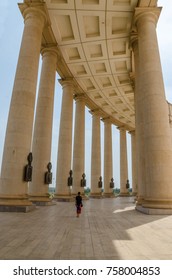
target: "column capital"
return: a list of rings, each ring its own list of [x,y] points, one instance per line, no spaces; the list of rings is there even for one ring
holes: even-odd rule
[[[150,7],[148,8],[142,7],[144,8],[139,7],[135,8],[134,22],[137,26],[138,22],[142,21],[142,20],[147,22],[148,21],[152,22],[156,25],[159,18],[160,12],[161,14],[161,9],[162,9],[161,7],[151,8]]]
[[[90,110],[89,109],[89,113],[93,116],[99,116],[100,118],[101,114],[101,110],[98,108]]]
[[[79,101],[85,101],[86,99],[86,97],[84,93],[78,93],[80,94],[76,94],[75,93],[74,98],[76,102]]]
[[[119,129],[121,131],[126,131],[128,130],[124,127],[126,126],[121,126],[116,128]]]
[[[100,120],[104,122],[104,123],[108,123],[112,124],[112,120],[111,117],[105,117]]]
[[[135,130],[132,130],[127,132],[132,136],[136,135],[135,134]]]
[[[74,79],[72,78],[67,78],[65,79],[58,79],[58,82],[62,85],[63,89],[68,86],[72,87],[74,90],[74,86],[73,82],[74,84]]]
[[[57,57],[59,53],[57,46],[58,45],[53,44],[55,45],[50,45],[42,46],[41,51],[42,56],[53,55]]]
[[[35,17],[37,19],[41,19],[45,26],[45,24],[46,24],[48,20],[47,15],[46,13],[43,5],[40,4],[36,6],[29,6],[29,7],[27,6],[22,8],[21,11],[24,18],[25,23],[28,19]]]
[[[130,43],[131,49],[133,49],[134,52],[135,47],[139,46],[138,45],[138,33],[136,32],[131,32],[130,37]]]

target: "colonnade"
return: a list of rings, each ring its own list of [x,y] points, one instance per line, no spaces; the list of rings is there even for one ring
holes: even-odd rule
[[[35,203],[42,205],[52,204],[48,194],[48,187],[51,182],[51,148],[55,81],[56,69],[59,61],[57,44],[41,46],[44,25],[48,24],[47,13],[43,5],[31,7],[27,7],[23,10],[24,22],[24,29],[12,95],[5,141],[0,184],[0,211],[28,211],[33,208]],[[132,167],[133,193],[138,195],[136,208],[140,211],[147,213],[171,213],[172,205],[171,171],[172,167],[172,147],[167,104],[165,98],[163,80],[156,33],[156,23],[160,12],[159,8],[136,8],[134,17],[136,32],[132,33],[130,38],[135,64],[135,100],[136,122],[135,131],[130,131],[132,141]],[[84,174],[85,170],[84,164],[85,160],[85,112],[86,96],[82,93],[75,92],[74,84],[72,78],[64,78],[59,81],[63,89],[58,148],[55,199],[70,199],[79,191],[83,194],[85,182]],[[101,143],[100,126],[101,114],[99,110],[92,110],[92,139],[91,162],[91,197],[100,197],[102,193],[101,188],[102,180],[104,188],[104,196],[109,198],[113,195],[112,122],[109,117],[101,119],[104,123],[104,175],[101,174]],[[128,195],[126,184],[128,177],[126,133],[125,126],[119,127],[120,135],[120,196]],[[40,50],[42,54],[42,67],[35,118],[34,122],[35,101]],[[75,112],[74,141],[72,141],[73,121],[73,100],[75,100]],[[69,172],[71,177],[68,182]],[[32,44],[29,43],[32,37]]]

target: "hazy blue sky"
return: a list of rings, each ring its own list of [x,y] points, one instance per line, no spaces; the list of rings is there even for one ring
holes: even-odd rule
[[[11,96],[14,78],[18,56],[24,24],[23,26],[23,19],[18,8],[17,3],[23,1],[11,0],[6,0],[4,1],[0,1],[0,166],[1,164],[2,152],[9,107]],[[172,102],[172,15],[172,1],[166,0],[158,0],[159,6],[163,6],[163,8],[158,24],[157,28],[159,43],[162,66],[167,100]],[[61,101],[61,87],[56,81],[55,104],[54,112],[53,135],[52,158],[54,177],[55,175],[55,165],[57,153],[57,148]],[[91,117],[87,109],[86,118],[86,144],[87,148],[86,159],[86,172],[88,183],[89,181],[91,150]],[[114,164],[114,177],[116,186],[119,186],[119,150],[115,148],[119,146],[119,133],[113,126],[113,138],[114,146],[113,150]],[[130,136],[128,136],[129,156],[130,159]],[[129,178],[131,178],[131,166],[129,162]],[[103,131],[103,124],[102,126],[102,133]]]

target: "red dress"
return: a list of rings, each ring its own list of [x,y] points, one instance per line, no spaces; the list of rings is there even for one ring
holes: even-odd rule
[[[81,212],[82,202],[82,198],[79,194],[77,197],[76,195],[76,206],[77,214],[80,214]]]

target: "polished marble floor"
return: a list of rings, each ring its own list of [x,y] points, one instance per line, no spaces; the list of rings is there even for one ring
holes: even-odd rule
[[[95,259],[100,260],[117,259],[119,260],[148,259],[172,260],[172,216],[158,215],[146,215],[136,211],[133,197],[116,197],[118,198],[90,199],[84,201],[84,206],[80,218],[77,218],[75,212],[75,206],[73,202],[58,202],[53,206],[39,206],[34,211],[27,213],[0,213],[0,260],[19,259],[26,260],[30,259],[45,260],[62,260],[71,259],[76,260],[81,259],[90,260]]]

